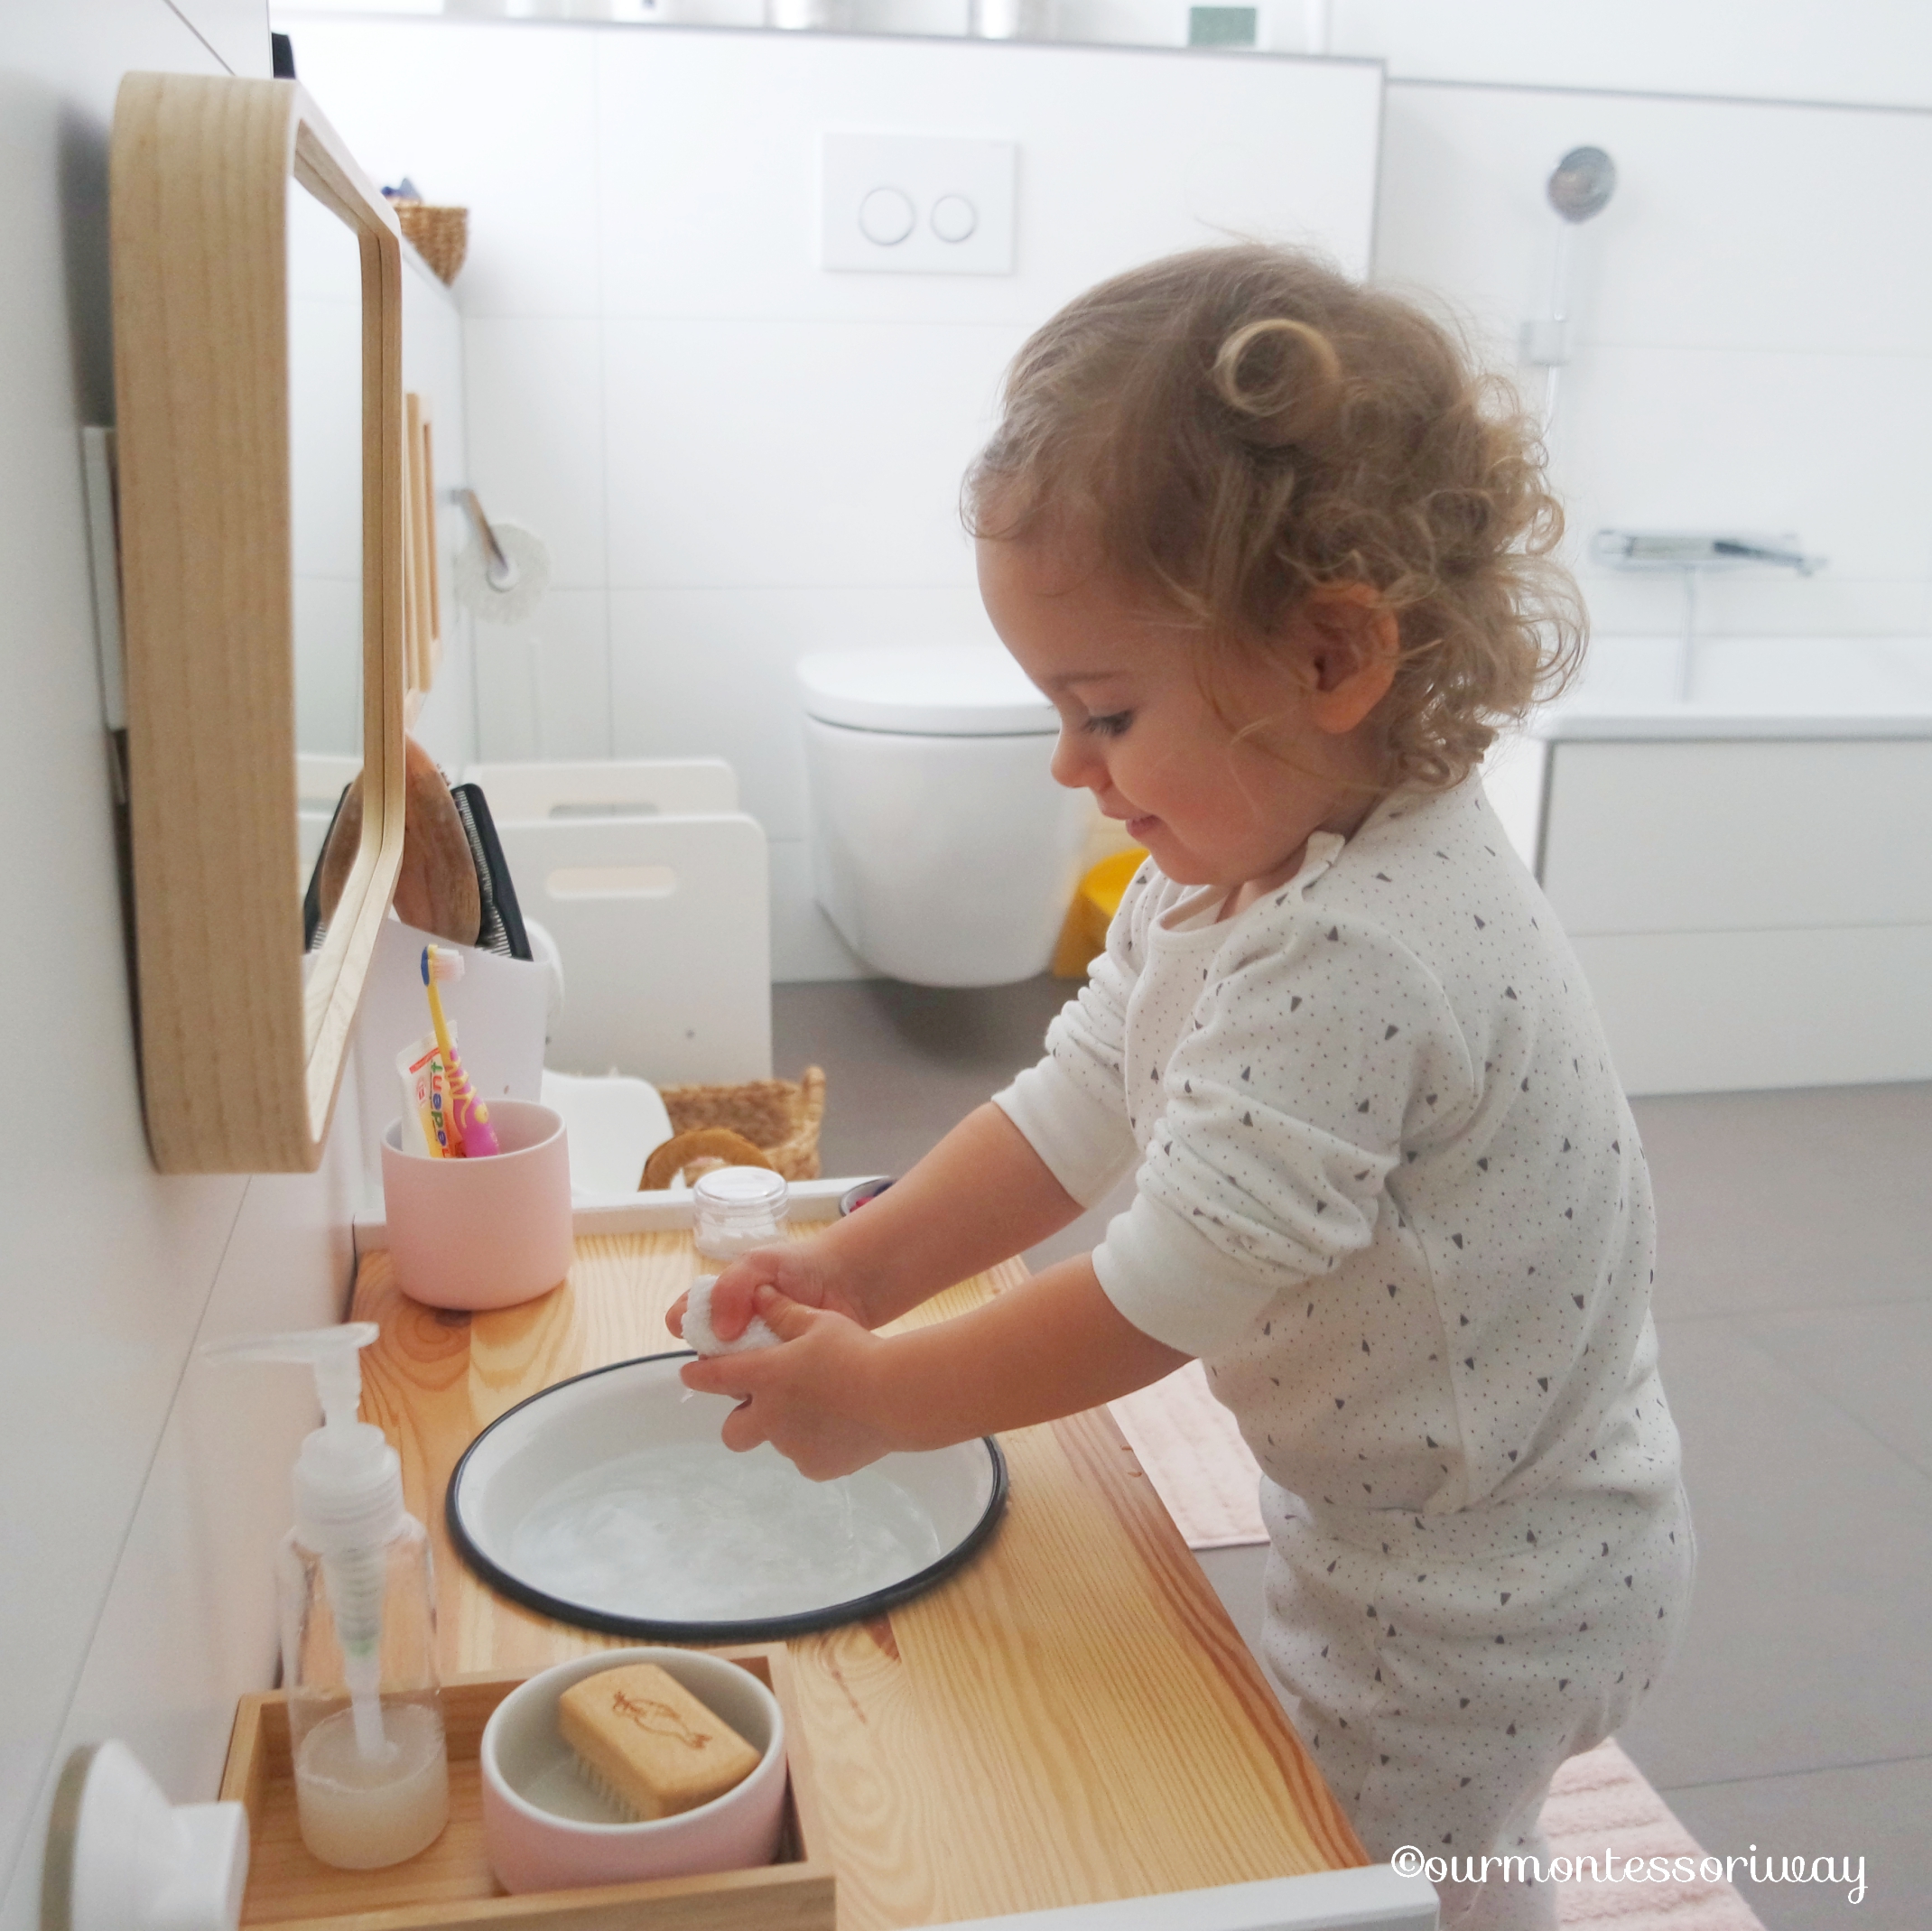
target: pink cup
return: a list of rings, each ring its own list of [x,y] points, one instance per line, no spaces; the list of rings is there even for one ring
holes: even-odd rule
[[[394,1122],[384,1137],[382,1158],[388,1246],[396,1283],[410,1297],[436,1307],[480,1311],[516,1305],[549,1291],[566,1278],[573,1256],[571,1202],[567,1137],[559,1114],[537,1103],[504,1099],[489,1102],[501,1151],[490,1158],[434,1158],[401,1149],[401,1121]]]

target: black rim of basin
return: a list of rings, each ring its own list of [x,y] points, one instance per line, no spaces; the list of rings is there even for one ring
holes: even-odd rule
[[[992,1464],[992,1487],[981,1516],[964,1537],[928,1566],[888,1586],[847,1601],[794,1614],[729,1620],[670,1620],[615,1614],[553,1596],[499,1567],[472,1539],[463,1519],[460,1499],[465,1471],[473,1455],[488,1437],[530,1406],[578,1383],[651,1362],[697,1359],[691,1350],[678,1350],[613,1362],[551,1385],[516,1405],[478,1433],[454,1468],[446,1490],[444,1515],[451,1539],[462,1561],[493,1590],[525,1607],[564,1623],[602,1633],[679,1642],[713,1644],[780,1639],[877,1617],[931,1589],[963,1565],[987,1539],[1003,1514],[1008,1490],[1008,1462],[997,1441],[990,1435],[979,1438]]]

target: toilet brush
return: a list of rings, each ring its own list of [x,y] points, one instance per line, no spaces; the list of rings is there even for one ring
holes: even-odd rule
[[[454,588],[459,603],[484,621],[508,625],[522,620],[534,609],[547,586],[551,567],[550,552],[540,536],[518,525],[488,519],[473,489],[458,491],[458,499],[469,515],[474,540],[460,552],[455,560]]]

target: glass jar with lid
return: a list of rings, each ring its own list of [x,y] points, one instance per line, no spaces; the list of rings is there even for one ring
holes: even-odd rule
[[[726,1166],[701,1175],[693,1189],[693,1236],[698,1253],[723,1266],[751,1251],[783,1241],[788,1210],[788,1188],[783,1174],[748,1166]]]

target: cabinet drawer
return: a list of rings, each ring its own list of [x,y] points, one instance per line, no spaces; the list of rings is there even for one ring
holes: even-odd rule
[[[1862,928],[1584,936],[1574,944],[1602,1017],[1619,1078],[1632,1095],[1873,1083],[1932,1078],[1932,924]]]
[[[1542,883],[1570,934],[1715,932],[1932,923],[1932,740],[1560,741],[1552,746],[1542,844]]]

